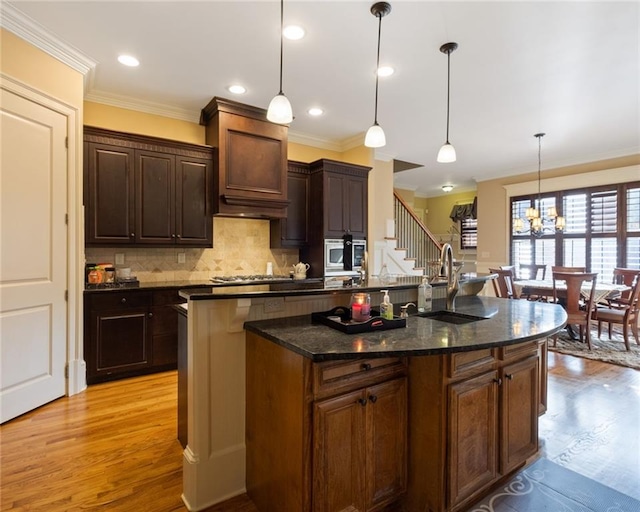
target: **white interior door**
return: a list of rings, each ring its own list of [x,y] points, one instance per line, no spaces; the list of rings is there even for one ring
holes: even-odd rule
[[[67,303],[64,298],[67,287],[67,229],[65,219],[67,208],[67,153],[65,141],[67,136],[67,121],[64,115],[3,88],[0,99],[0,421],[4,422],[65,394],[65,375],[67,336]]]

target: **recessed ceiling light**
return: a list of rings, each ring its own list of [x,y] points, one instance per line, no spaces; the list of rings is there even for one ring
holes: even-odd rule
[[[323,114],[324,113],[323,109],[317,107],[313,107],[307,110],[308,114],[312,116],[319,116]]]
[[[130,55],[126,55],[124,54],[118,56],[118,61],[122,64],[126,66],[132,67],[136,67],[140,65],[138,59]]]
[[[290,25],[283,28],[283,33],[284,37],[290,40],[299,40],[305,36],[305,31],[302,27],[295,25]]]
[[[229,85],[228,89],[231,93],[236,94],[243,94],[246,92],[246,88],[241,85],[235,84],[230,86]]]
[[[378,68],[378,76],[381,77],[386,77],[392,75],[395,71],[393,67],[387,66],[382,66]]]

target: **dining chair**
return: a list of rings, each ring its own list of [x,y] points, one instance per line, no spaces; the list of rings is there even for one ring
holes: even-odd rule
[[[640,287],[640,271],[636,271],[636,279],[629,293],[626,303],[609,307],[599,306],[592,312],[592,319],[598,322],[598,337],[601,336],[602,325],[603,321],[608,323],[608,329],[609,339],[611,339],[613,323],[622,325],[623,338],[627,351],[631,351],[629,339],[629,329],[632,332],[637,344],[640,345],[639,332]]]
[[[553,272],[553,293],[554,301],[562,304],[568,315],[567,324],[579,326],[579,338],[581,342],[586,337],[587,347],[591,350],[590,322],[594,308],[594,299],[597,277],[598,273],[568,272]],[[584,283],[591,283],[590,289],[586,290],[583,287]],[[564,282],[567,288],[561,288],[558,282]],[[554,347],[557,340],[557,335],[554,335]],[[588,291],[588,296],[583,295],[585,291]]]
[[[551,266],[552,272],[561,272],[586,273],[586,267],[568,266]]]
[[[537,280],[544,280],[546,276],[546,265],[540,264],[520,264],[519,267],[520,270],[518,278],[520,279]]]
[[[498,274],[497,278],[492,280],[494,291],[497,298],[517,299],[518,298],[514,284],[514,274],[512,269],[505,270],[501,268],[496,269],[494,268],[489,268],[490,273]]]
[[[628,305],[634,284],[640,277],[640,270],[636,269],[624,268],[615,267],[613,273],[613,277],[612,284],[625,285],[630,287],[629,291],[622,292],[619,296],[605,300],[610,307],[616,307],[623,308]]]

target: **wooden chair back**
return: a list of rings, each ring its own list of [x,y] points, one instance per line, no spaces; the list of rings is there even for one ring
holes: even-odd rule
[[[629,304],[631,298],[633,294],[633,288],[635,283],[640,280],[640,270],[634,269],[615,267],[613,273],[613,284],[626,285],[632,288],[626,292],[622,292],[620,296],[610,300],[610,302],[614,304],[623,306]]]
[[[540,280],[544,280],[546,276],[546,265],[540,264],[519,264],[520,273],[519,278],[521,279]]]
[[[501,268],[497,269],[489,268],[489,272],[492,273],[498,274],[497,278],[492,280],[494,290],[496,297],[512,299],[518,298],[514,284],[514,274],[512,269],[505,270]]]
[[[560,302],[564,306],[568,316],[568,323],[588,326],[589,321],[594,305],[593,301],[598,273],[562,272],[553,272],[553,283],[554,299],[558,302],[559,295],[561,298]],[[588,296],[584,296],[582,291],[584,282],[591,282]],[[559,293],[559,288],[557,285],[560,280],[566,283],[566,290],[562,290],[563,293]]]
[[[581,273],[586,273],[586,267],[581,267],[561,266],[551,266],[552,272],[559,272],[566,273],[571,272],[576,273],[574,272]]]

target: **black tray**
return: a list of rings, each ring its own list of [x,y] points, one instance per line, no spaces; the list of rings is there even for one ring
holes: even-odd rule
[[[322,323],[333,328],[349,334],[378,331],[406,327],[406,318],[395,317],[391,320],[378,316],[372,316],[369,320],[362,322],[353,321],[351,317],[351,313],[350,309],[342,306],[338,306],[329,311],[312,313],[312,322]]]

